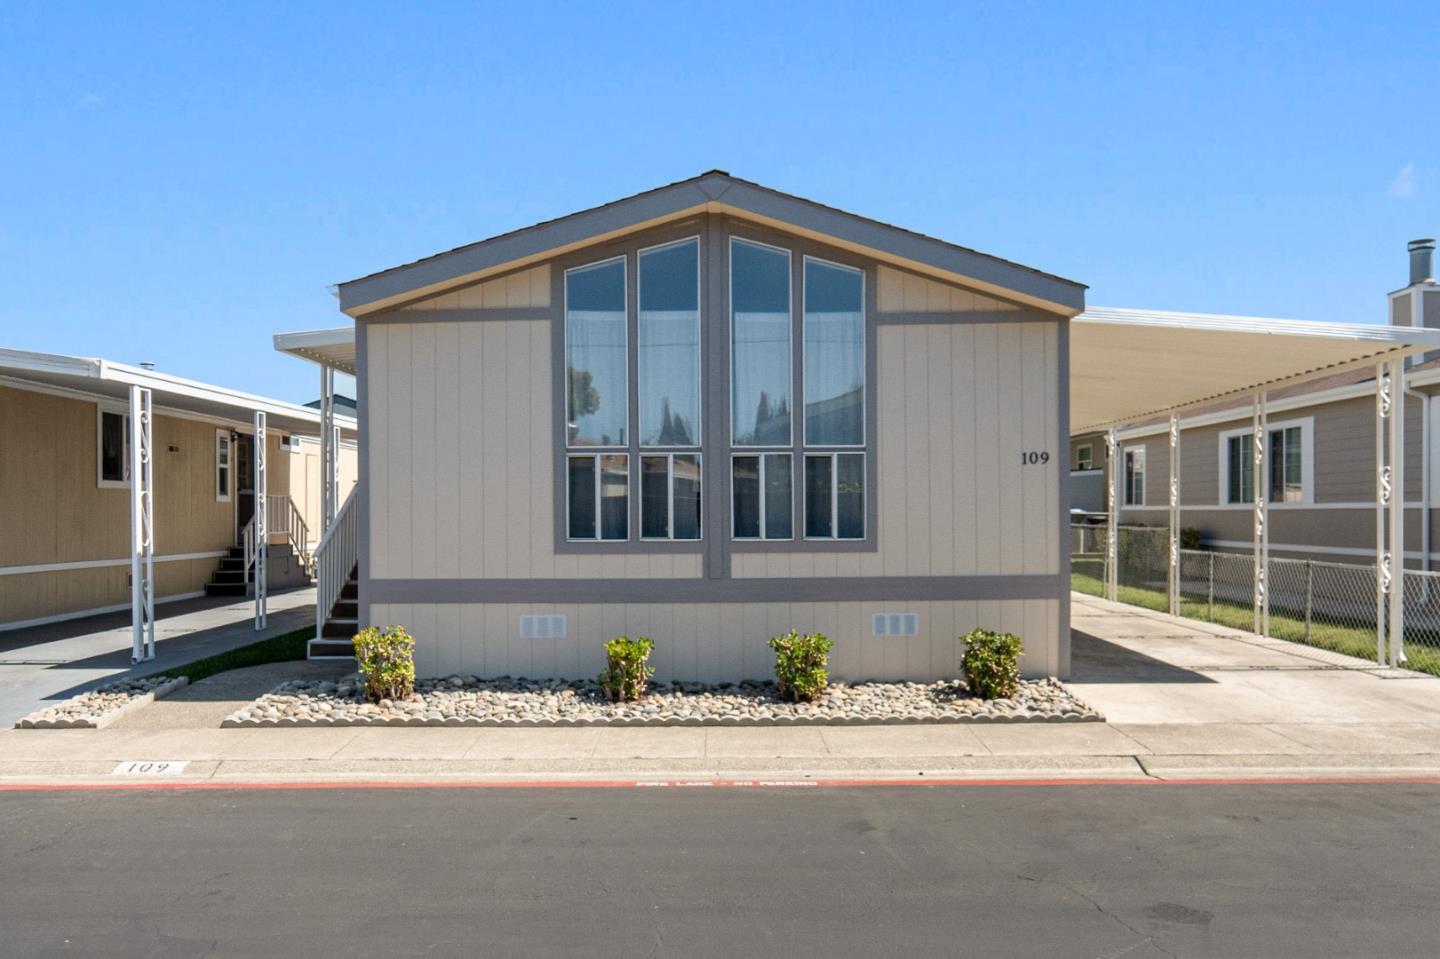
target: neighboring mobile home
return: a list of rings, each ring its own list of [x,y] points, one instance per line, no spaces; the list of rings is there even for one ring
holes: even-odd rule
[[[599,671],[602,641],[622,633],[655,638],[658,679],[723,681],[770,676],[768,637],[793,627],[833,638],[832,673],[841,678],[929,679],[956,675],[961,636],[977,626],[1009,630],[1024,637],[1027,675],[1068,673],[1068,543],[1066,539],[1067,321],[1084,308],[1081,284],[715,172],[339,285],[338,297],[355,330],[277,336],[277,348],[357,372],[363,458],[359,491],[336,528],[354,522],[358,539],[358,624],[405,624],[416,636],[418,673],[578,677]],[[324,360],[331,339],[348,358]]]
[[[256,410],[267,414],[270,540],[267,581],[273,589],[308,584],[310,555],[319,536],[320,517],[311,504],[318,501],[321,477],[301,439],[318,435],[320,414],[309,408],[100,359],[0,349],[0,500],[5,509],[0,546],[0,630],[130,607],[131,521],[128,393],[133,384],[150,390],[153,400],[155,598],[162,601],[213,594],[245,595],[250,563],[236,555],[255,507],[253,417]],[[339,466],[342,497],[357,477],[354,421],[346,417]]]
[[[1376,433],[1374,367],[1342,373],[1271,393],[1268,400],[1269,475],[1261,479],[1269,505],[1269,551],[1276,556],[1373,565],[1375,557]],[[1249,553],[1252,548],[1254,498],[1250,401],[1243,399],[1194,410],[1180,418],[1180,506],[1183,526],[1198,529],[1205,544],[1217,549]],[[1440,360],[1431,353],[1416,358],[1406,373],[1405,440],[1406,563],[1413,568],[1433,568],[1440,521]],[[1120,430],[1117,457],[1121,470],[1119,517],[1122,525],[1165,526],[1168,508],[1168,421],[1157,420]],[[1440,287],[1434,279],[1433,239],[1410,243],[1410,284],[1388,295],[1388,316],[1391,326],[1440,328]],[[1108,471],[1105,434],[1093,433],[1071,439],[1071,487],[1076,507],[1103,512]]]

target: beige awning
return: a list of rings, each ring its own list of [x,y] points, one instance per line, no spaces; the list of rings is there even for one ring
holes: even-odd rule
[[[1281,387],[1402,356],[1440,349],[1440,330],[1382,325],[1329,323],[1254,317],[1225,316],[1096,307],[1077,316],[1070,322],[1070,419],[1072,435],[1118,426],[1268,389]]]
[[[276,350],[322,365],[328,365],[342,372],[355,375],[357,367],[354,326],[277,334],[272,338]]]

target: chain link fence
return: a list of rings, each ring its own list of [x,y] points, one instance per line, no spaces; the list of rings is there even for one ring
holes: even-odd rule
[[[1268,561],[1269,636],[1372,662],[1377,660],[1376,567],[1273,557]],[[1254,628],[1254,562],[1251,554],[1181,549],[1179,560],[1180,615],[1249,632]],[[1159,611],[1168,610],[1168,529],[1129,526],[1117,529],[1118,600]],[[1404,649],[1407,667],[1440,675],[1440,573],[1406,569],[1402,580],[1405,614]],[[1072,527],[1072,587],[1079,592],[1104,597],[1107,527],[1098,524]]]

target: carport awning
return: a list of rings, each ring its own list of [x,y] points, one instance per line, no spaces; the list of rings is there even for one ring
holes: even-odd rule
[[[272,339],[276,350],[322,365],[326,365],[353,376],[356,372],[355,332],[353,326],[336,328],[276,334]]]
[[[1093,307],[1072,319],[1070,326],[1070,418],[1072,435],[1134,422],[1354,368],[1440,348],[1440,330],[1382,325],[1351,324]]]

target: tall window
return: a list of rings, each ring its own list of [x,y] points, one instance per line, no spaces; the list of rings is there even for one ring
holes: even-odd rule
[[[567,406],[567,444],[573,447],[624,447],[627,443],[627,317],[625,261],[622,257],[565,272],[565,350]]]
[[[1227,502],[1236,504],[1252,502],[1254,498],[1253,477],[1253,440],[1249,432],[1230,436],[1227,440]]]
[[[792,386],[790,252],[732,237],[730,244],[730,272],[732,384],[732,443],[736,446],[788,446],[791,441],[791,392]]]
[[[1143,506],[1145,502],[1145,448],[1139,447],[1124,451],[1124,506]]]
[[[811,447],[864,445],[865,383],[863,272],[807,257],[804,262],[804,310],[803,319],[805,427],[805,444]]]
[[[100,409],[98,413],[97,460],[97,477],[99,485],[122,485],[128,482],[130,453],[129,418],[125,413]]]
[[[640,445],[650,447],[697,447],[700,443],[700,406],[699,241],[693,238],[640,252],[639,257],[638,375]]]

